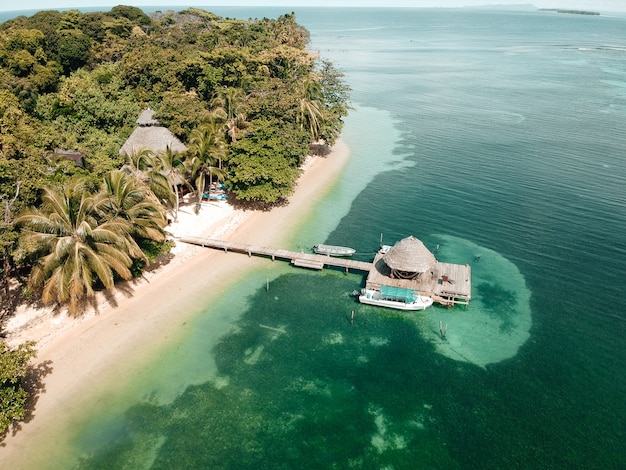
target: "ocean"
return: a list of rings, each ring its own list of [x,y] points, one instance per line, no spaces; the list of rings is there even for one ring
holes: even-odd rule
[[[468,308],[435,306],[420,313],[403,313],[358,304],[350,292],[363,286],[363,276],[333,270],[307,271],[276,262],[242,280],[187,326],[180,342],[163,350],[150,371],[128,387],[141,401],[106,397],[106,391],[94,390],[94,402],[110,400],[112,406],[77,411],[71,447],[59,449],[49,468],[248,468],[497,469],[510,468],[623,469],[626,450],[626,309],[623,304],[626,278],[626,16],[583,16],[528,10],[294,8],[297,20],[311,32],[311,48],[339,66],[352,90],[352,109],[342,137],[351,149],[351,158],[338,183],[285,248],[302,249],[321,242],[355,247],[357,259],[371,260],[381,240],[390,245],[411,234],[422,240],[441,261],[471,265],[473,297]],[[209,8],[219,15],[235,17],[277,17],[284,8]],[[448,325],[446,339],[439,335],[439,322]]]

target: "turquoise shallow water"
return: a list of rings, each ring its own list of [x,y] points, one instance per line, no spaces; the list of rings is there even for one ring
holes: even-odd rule
[[[132,388],[144,390],[145,401],[112,407],[104,415],[86,416],[72,448],[58,452],[82,456],[82,468],[623,468],[626,437],[626,315],[623,300],[626,253],[626,135],[626,18],[497,11],[296,9],[297,18],[312,32],[313,48],[340,65],[353,89],[354,113],[348,118],[344,136],[353,156],[340,181],[288,248],[303,248],[322,241],[356,247],[358,259],[370,260],[383,232],[385,244],[415,234],[444,261],[472,264],[474,298],[468,309],[435,307],[416,315],[360,306],[350,294],[364,279],[337,271],[311,272],[273,263],[241,282],[187,328],[187,339],[156,358],[153,372]],[[276,16],[282,9],[213,9],[218,14],[243,17]],[[447,342],[438,337],[439,321],[448,324]]]

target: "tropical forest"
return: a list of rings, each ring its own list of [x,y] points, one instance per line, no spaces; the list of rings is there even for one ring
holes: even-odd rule
[[[175,218],[183,193],[198,204],[210,186],[218,183],[228,193],[230,203],[265,209],[287,202],[308,154],[325,152],[336,142],[349,107],[349,90],[340,71],[309,49],[309,34],[291,13],[272,19],[226,19],[203,10],[161,11],[148,15],[136,7],[116,6],[107,12],[41,11],[30,17],[21,16],[0,24],[0,242],[1,297],[0,328],[20,301],[64,306],[70,313],[80,315],[81,305],[97,291],[113,287],[116,282],[140,276],[147,265],[172,248],[165,231],[169,219]],[[28,396],[23,384],[28,362],[35,354],[34,343],[11,347],[0,337],[0,434],[25,416]],[[159,152],[137,146],[125,152],[121,150],[147,108],[153,112],[152,118],[184,144],[184,150],[169,147]]]

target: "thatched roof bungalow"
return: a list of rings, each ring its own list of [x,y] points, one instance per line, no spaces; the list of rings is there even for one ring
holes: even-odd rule
[[[158,120],[154,119],[154,111],[148,107],[140,115],[136,121],[138,125],[121,148],[119,152],[120,155],[130,155],[133,151],[139,151],[145,149],[155,152],[163,152],[169,147],[173,152],[182,153],[186,151],[187,147],[168,129],[160,124]]]
[[[68,150],[60,149],[51,154],[48,158],[50,162],[57,162],[60,160],[69,160],[74,162],[77,167],[85,168],[84,158],[83,154],[77,151],[73,150]]]
[[[420,240],[412,236],[410,236],[397,243],[383,256],[383,260],[387,266],[391,269],[391,278],[414,279],[420,277],[423,273],[431,271],[437,262],[435,257],[425,246]]]

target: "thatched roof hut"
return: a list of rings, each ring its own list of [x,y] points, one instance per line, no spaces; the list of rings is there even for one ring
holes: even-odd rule
[[[150,126],[157,126],[160,124],[158,120],[153,118],[155,113],[151,108],[146,108],[140,114],[136,121],[137,125],[145,127]]]
[[[155,152],[163,152],[168,147],[174,152],[185,152],[188,148],[170,131],[165,127],[161,126],[158,120],[154,119],[154,111],[148,107],[140,115],[137,120],[138,125],[118,152],[122,155],[129,155],[134,151],[145,149]]]
[[[52,162],[57,162],[62,159],[73,161],[76,166],[83,168],[85,168],[84,159],[84,155],[77,151],[73,150],[69,150],[59,149],[52,154],[47,158]]]
[[[413,236],[410,236],[397,243],[383,256],[383,261],[391,268],[392,277],[407,279],[418,278],[421,274],[432,270],[437,261],[433,254],[429,251],[421,241]]]

